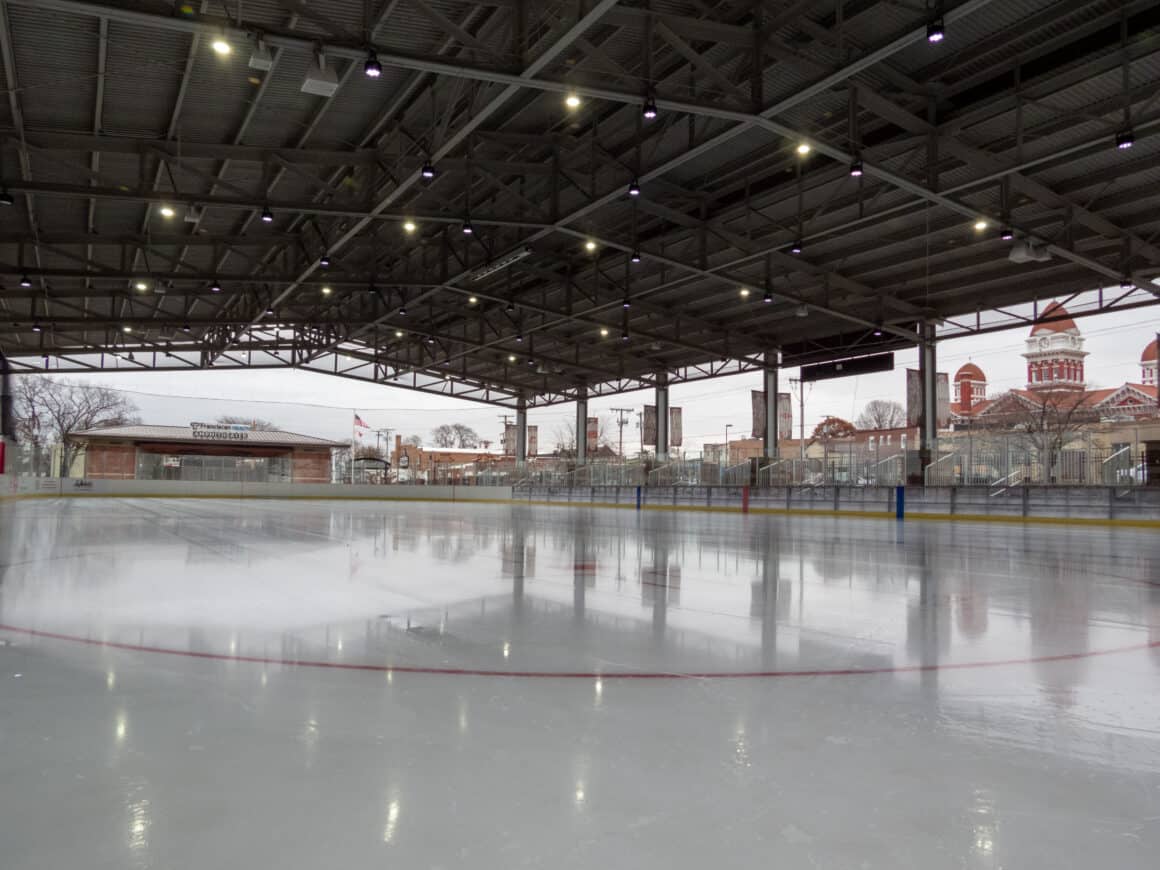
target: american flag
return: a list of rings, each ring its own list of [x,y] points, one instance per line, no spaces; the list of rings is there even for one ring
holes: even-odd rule
[[[356,412],[354,415],[354,426],[364,428],[370,428],[360,416]]]

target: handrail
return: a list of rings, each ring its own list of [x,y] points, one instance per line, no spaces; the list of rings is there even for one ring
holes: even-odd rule
[[[924,467],[923,475],[924,485],[930,486],[930,471],[948,459],[953,459],[958,455],[954,453],[950,453],[943,456]]]
[[[1013,478],[1019,477],[1021,480],[1023,475],[1023,470],[1017,470],[996,481],[992,482],[989,486],[993,491],[989,493],[989,497],[994,497],[1004,493],[1012,487],[1004,485]]]
[[[1122,454],[1131,451],[1131,445],[1126,445],[1126,446],[1116,451],[1101,462],[1101,465],[1106,465]]]

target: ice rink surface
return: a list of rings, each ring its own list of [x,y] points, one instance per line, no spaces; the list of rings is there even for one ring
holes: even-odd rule
[[[1160,534],[1090,528],[817,519],[455,504],[91,499],[0,504],[0,866],[7,870],[457,868],[1155,868],[1160,854]]]

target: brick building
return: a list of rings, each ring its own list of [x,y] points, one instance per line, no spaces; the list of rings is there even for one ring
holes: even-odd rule
[[[287,432],[254,430],[242,425],[193,423],[189,426],[165,426],[135,425],[110,427],[70,433],[69,439],[82,444],[80,475],[92,479],[120,479],[331,483],[331,451],[343,445],[333,441]]]

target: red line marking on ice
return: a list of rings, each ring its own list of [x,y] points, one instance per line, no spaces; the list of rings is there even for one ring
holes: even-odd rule
[[[718,672],[615,672],[531,671],[384,665],[368,663],[349,663],[203,652],[111,641],[1,624],[0,630],[36,637],[120,650],[200,659],[368,672],[456,676],[561,679],[649,680],[776,678],[838,676],[859,676],[1002,667],[1077,660],[1160,648],[1160,641],[1150,642],[1087,652],[986,661],[866,668],[815,669],[803,670]]]

